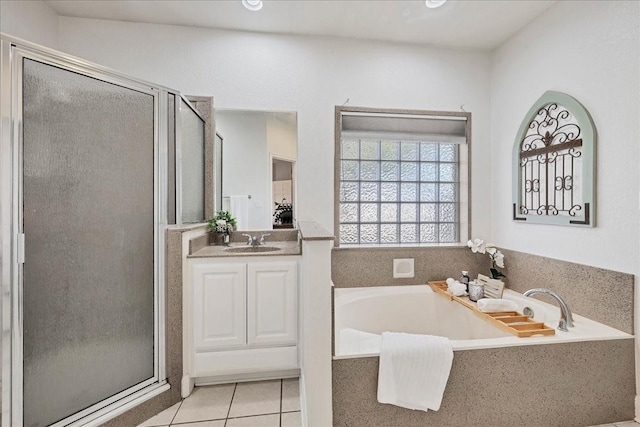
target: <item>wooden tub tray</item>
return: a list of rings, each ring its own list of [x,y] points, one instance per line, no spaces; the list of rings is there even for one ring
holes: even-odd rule
[[[555,329],[551,328],[542,322],[538,322],[516,311],[496,312],[485,313],[478,309],[477,304],[469,299],[468,296],[457,297],[451,294],[447,291],[448,287],[445,281],[429,281],[428,284],[435,292],[449,299],[457,302],[469,309],[477,316],[489,322],[500,329],[522,338],[529,337],[536,335],[555,335]]]

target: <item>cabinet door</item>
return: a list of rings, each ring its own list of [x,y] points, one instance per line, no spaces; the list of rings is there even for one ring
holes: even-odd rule
[[[294,345],[296,341],[297,317],[297,262],[271,262],[267,263],[248,263],[247,298],[247,341],[249,345],[257,346],[266,345]]]
[[[207,264],[196,264],[194,268],[193,292],[194,322],[194,345],[196,352],[230,348],[244,346],[246,342],[246,264],[229,264],[225,265]]]

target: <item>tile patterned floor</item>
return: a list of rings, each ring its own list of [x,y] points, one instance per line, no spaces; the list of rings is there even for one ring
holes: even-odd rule
[[[201,387],[196,387],[189,397],[148,420],[137,427],[164,427],[168,426],[185,427],[301,427],[300,403],[299,394],[299,382],[297,378],[280,380],[240,383]]]

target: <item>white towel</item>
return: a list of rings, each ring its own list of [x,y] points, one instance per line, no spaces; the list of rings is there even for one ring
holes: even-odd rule
[[[238,230],[248,230],[248,206],[249,200],[248,195],[231,195],[230,198],[230,207],[229,211],[236,219],[236,226]]]
[[[518,309],[518,305],[514,302],[509,300],[504,299],[500,299],[482,298],[477,301],[477,308],[483,312],[498,312],[515,311]]]
[[[379,366],[378,385],[378,401],[410,409],[427,411],[431,409],[437,411],[440,407],[452,364],[453,356],[453,349],[448,338],[436,336],[383,332],[382,337]]]

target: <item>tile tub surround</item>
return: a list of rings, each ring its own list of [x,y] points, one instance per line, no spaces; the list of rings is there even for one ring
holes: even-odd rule
[[[182,357],[182,281],[183,233],[199,228],[198,224],[168,229],[166,233],[166,281],[167,285],[166,294],[166,372],[170,389],[155,397],[150,399],[119,416],[102,425],[113,427],[134,426],[140,423],[167,408],[181,401]]]
[[[333,360],[333,419],[335,427],[435,426],[457,426],[472,425],[478,427],[539,426],[583,426],[617,422],[633,419],[635,390],[634,359],[634,339],[584,342],[462,351],[455,351],[452,368],[440,410],[427,412],[410,410],[377,402],[378,357],[370,357]]]
[[[558,293],[567,303],[573,312],[628,333],[633,334],[634,275],[500,248],[505,255],[506,268],[501,270],[507,277],[505,281],[507,287],[521,293],[535,287],[545,287]],[[442,280],[448,277],[458,278],[462,270],[468,270],[473,279],[478,273],[489,274],[490,259],[486,254],[473,254],[467,246],[409,247],[333,248],[332,253],[332,279],[336,288],[354,287],[421,284],[431,280]],[[415,278],[394,279],[392,273],[393,258],[414,258]],[[536,295],[535,298],[557,305],[553,300],[544,295]]]
[[[633,334],[634,304],[634,279],[633,275],[565,261],[504,249],[500,249],[505,255],[505,268],[501,269],[506,276],[505,282],[507,287],[518,292],[523,293],[529,289],[537,287],[547,288],[559,294],[567,303],[573,312],[628,333]],[[489,265],[488,255],[477,255],[486,265],[483,271],[488,271]],[[557,305],[550,297],[536,294],[535,298]]]
[[[422,284],[432,280],[443,280],[449,277],[459,278],[463,269],[468,271],[473,278],[486,269],[485,260],[475,255],[465,246],[440,246],[436,247],[393,247],[349,248],[341,247],[332,249],[332,281],[336,287],[351,287]],[[393,258],[414,258],[415,278],[393,279]]]

